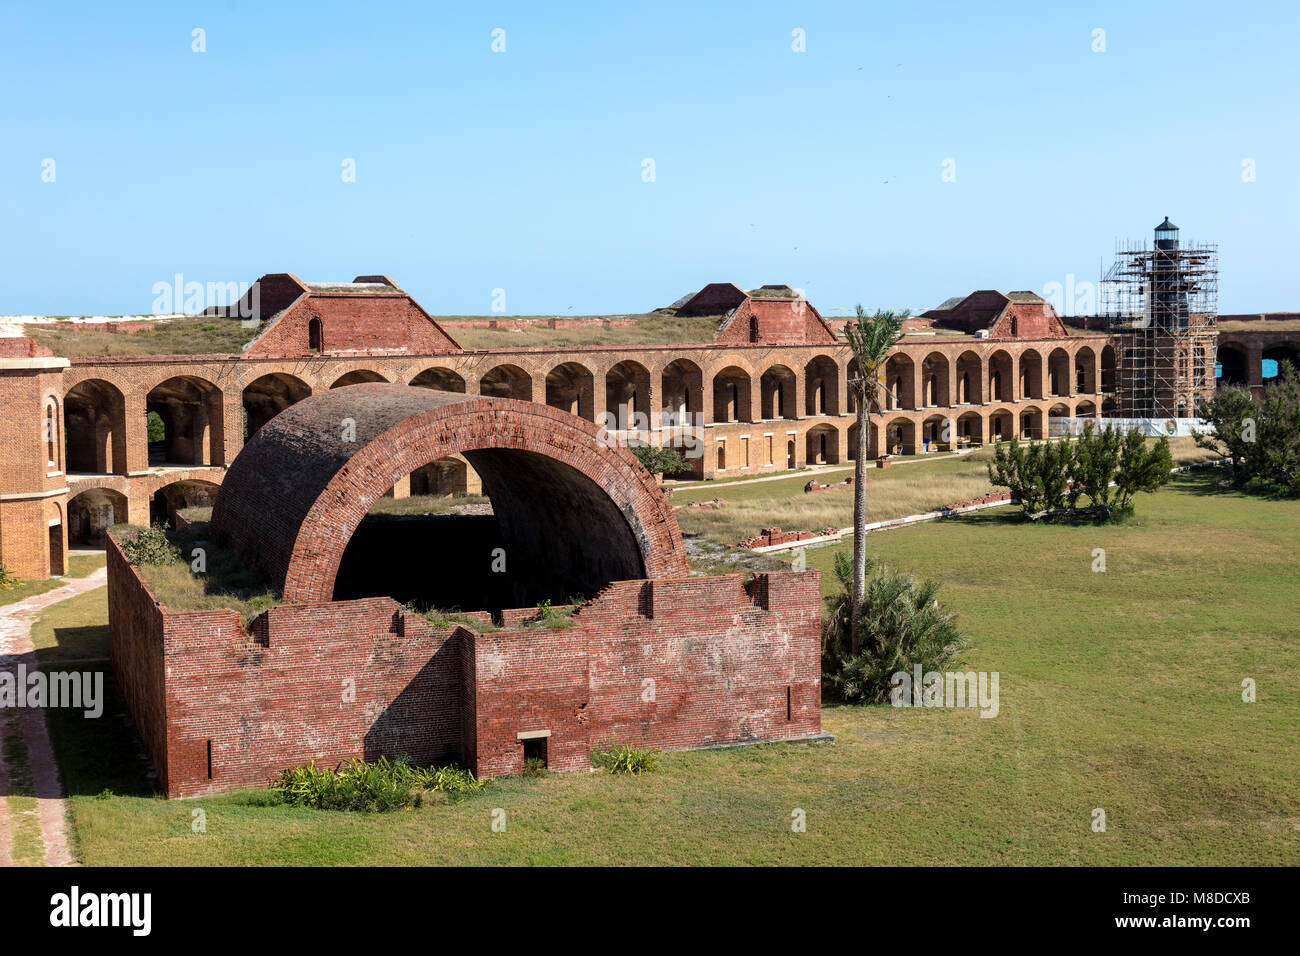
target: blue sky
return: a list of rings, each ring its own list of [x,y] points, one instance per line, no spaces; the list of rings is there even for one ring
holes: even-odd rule
[[[574,314],[649,310],[709,281],[795,284],[827,315],[853,305],[924,308],[974,288],[1041,289],[1048,283],[1095,281],[1118,238],[1144,239],[1166,214],[1191,238],[1221,244],[1220,311],[1300,310],[1293,265],[1300,250],[1300,71],[1296,66],[1297,4],[1156,4],[888,4],[303,4],[232,1],[176,4],[5,3],[0,9],[0,313],[147,313],[159,280],[244,281],[279,270],[313,281],[387,272],[434,313],[488,313],[500,287],[509,313]],[[505,29],[505,53],[491,51],[493,29]],[[192,52],[193,29],[205,30],[206,53]],[[807,52],[792,52],[793,30],[805,30]],[[343,160],[356,160],[356,182],[342,181]],[[55,182],[42,182],[43,160],[54,159]],[[643,182],[643,159],[655,161],[655,181]],[[1242,182],[1243,160],[1254,161],[1255,182]],[[1093,52],[1095,28],[1105,30],[1105,52]]]

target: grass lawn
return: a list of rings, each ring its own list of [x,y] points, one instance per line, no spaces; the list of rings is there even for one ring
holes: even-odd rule
[[[1197,473],[1138,501],[1138,517],[1122,526],[1025,525],[1008,508],[870,536],[870,549],[883,560],[940,580],[973,640],[966,668],[1000,672],[1000,715],[982,720],[977,712],[828,706],[823,726],[839,738],[833,746],[777,746],[664,755],[659,773],[633,780],[595,773],[508,780],[463,801],[375,817],[280,807],[263,791],[181,801],[157,800],[144,778],[137,740],[116,713],[91,722],[65,711],[51,711],[51,727],[64,771],[75,846],[85,864],[787,864],[1299,864],[1300,857],[1300,615],[1293,598],[1300,588],[1300,502],[1267,500],[1219,490],[1208,473]],[[94,602],[81,598],[47,610],[41,624],[56,654],[87,655]],[[1241,681],[1248,676],[1258,682],[1258,703],[1241,702]],[[810,566],[829,568],[833,549],[808,552]],[[1107,832],[1090,830],[1094,807],[1107,811]],[[506,810],[507,831],[491,832],[492,809]],[[807,833],[791,832],[791,812],[807,812]],[[1096,547],[1106,550],[1106,573],[1091,572]],[[196,808],[206,812],[206,834],[190,830]]]
[[[70,556],[68,563],[68,573],[63,577],[58,577],[41,580],[24,580],[21,584],[7,590],[0,590],[0,606],[15,603],[55,589],[66,583],[65,578],[77,578],[86,577],[105,564],[105,556],[101,552],[92,554],[78,554]]]
[[[718,485],[706,482],[674,490],[671,501],[676,505],[721,499],[724,507],[713,510],[682,510],[677,516],[683,532],[697,534],[716,544],[733,545],[759,532],[761,528],[776,526],[788,531],[849,528],[853,521],[853,488],[849,486],[808,494],[802,492],[810,476],[798,474],[787,479]],[[922,513],[974,498],[993,490],[987,478],[987,462],[992,459],[992,448],[981,448],[965,456],[939,455],[930,460],[909,462],[867,471],[867,520],[873,522]],[[1175,463],[1184,464],[1218,457],[1215,453],[1196,447],[1191,438],[1174,438],[1170,443]],[[811,476],[821,484],[833,484],[853,473],[851,462],[844,469]]]

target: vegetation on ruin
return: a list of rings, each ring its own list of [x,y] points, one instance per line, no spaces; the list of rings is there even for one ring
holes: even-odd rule
[[[624,742],[613,741],[604,743],[593,751],[591,761],[593,766],[603,769],[612,774],[625,774],[635,776],[656,772],[659,765],[660,752],[655,750],[640,750]]]
[[[550,599],[545,599],[536,606],[536,613],[523,622],[523,626],[527,628],[566,629],[574,626],[573,616],[577,609],[583,602],[579,599],[570,599],[570,603],[566,605],[553,605]]]
[[[206,316],[187,316],[176,318],[155,320],[146,328],[131,332],[110,332],[104,324],[63,322],[47,324],[27,323],[21,333],[60,356],[71,357],[100,357],[150,355],[237,354],[260,333],[260,326],[244,327],[240,319]]]
[[[398,814],[320,813],[258,790],[203,797],[209,832],[191,832],[191,801],[157,800],[109,670],[105,681],[109,710],[97,721],[65,709],[47,714],[65,785],[74,850],[85,865],[688,865],[871,864],[1300,865],[1300,741],[1293,729],[1300,706],[1300,606],[1287,598],[1300,590],[1300,501],[1248,495],[1225,484],[1227,468],[1179,474],[1128,523],[1028,525],[1013,508],[993,509],[868,537],[873,559],[919,579],[934,578],[972,640],[963,668],[1001,673],[999,717],[981,720],[976,711],[829,704],[822,725],[837,738],[833,746],[774,745],[661,754],[658,773],[642,776],[566,773],[535,780],[500,779],[489,792]],[[39,618],[59,644],[88,624],[69,601],[44,610]],[[833,546],[807,552],[828,596],[836,589]],[[1092,833],[1089,813],[1096,806],[1108,810],[1108,832]],[[510,816],[508,831],[492,833],[489,814],[499,806]],[[792,807],[808,811],[807,833],[790,832]],[[1245,677],[1258,681],[1257,703],[1241,701]],[[1096,547],[1107,552],[1106,572],[1091,571]]]
[[[456,513],[468,505],[490,505],[490,499],[485,496],[476,494],[464,494],[447,496],[429,495],[413,495],[403,498],[381,497],[369,509],[368,514],[399,515],[431,515]]]
[[[158,600],[172,613],[228,608],[238,612],[243,627],[247,628],[256,617],[282,601],[264,577],[241,556],[208,539],[208,525],[197,522],[180,531],[168,531],[159,526],[144,528],[122,525],[110,529],[129,562],[135,566]]]
[[[990,484],[1006,488],[1020,504],[1025,516],[1033,520],[1087,516],[1103,520],[1126,518],[1133,513],[1137,493],[1153,493],[1168,482],[1174,462],[1167,437],[1148,442],[1137,429],[1123,433],[1109,426],[1098,430],[1090,425],[1076,440],[1024,445],[1017,441],[995,447],[993,460],[986,464]]]
[[[286,804],[314,809],[362,812],[381,812],[420,807],[430,792],[442,792],[456,798],[483,789],[488,783],[478,781],[470,771],[455,765],[422,768],[414,766],[408,757],[402,756],[391,761],[382,756],[373,761],[354,759],[335,769],[315,766],[314,761],[307,766],[282,770],[271,789]]]
[[[826,600],[826,613],[823,618],[822,682],[828,694],[845,702],[879,704],[890,700],[892,675],[899,672],[943,672],[959,663],[960,656],[970,642],[958,629],[955,612],[938,601],[940,585],[931,579],[921,582],[898,570],[869,559],[867,584],[858,620],[852,615],[853,585],[853,564],[847,552],[835,551],[832,567],[836,588]],[[856,636],[851,632],[854,625],[860,629]]]
[[[23,582],[9,572],[5,566],[0,563],[0,590],[8,591],[20,586]]]
[[[463,348],[495,350],[540,346],[581,346],[604,347],[632,345],[675,345],[712,343],[723,316],[677,316],[670,308],[642,314],[595,316],[434,316],[435,321],[450,320],[510,321],[521,319],[534,319],[542,323],[552,318],[564,320],[591,320],[589,325],[551,329],[542,324],[530,326],[523,330],[458,327],[446,329]],[[634,320],[634,324],[605,327],[598,321],[602,319]]]
[[[444,627],[460,625],[482,633],[492,632],[500,629],[489,619],[484,619],[462,612],[458,609],[447,609],[431,608],[424,610],[418,610],[413,604],[408,604],[404,606],[409,612],[420,614],[435,627]]]
[[[628,442],[627,448],[652,475],[673,475],[690,472],[690,465],[677,449],[653,446],[640,441]]]
[[[1257,399],[1249,389],[1241,387],[1222,388],[1203,406],[1199,413],[1212,424],[1212,434],[1197,436],[1198,444],[1228,456],[1232,462],[1231,481],[1236,486],[1267,494],[1300,495],[1300,372],[1290,362],[1282,362],[1279,377],[1266,387],[1262,398]]]

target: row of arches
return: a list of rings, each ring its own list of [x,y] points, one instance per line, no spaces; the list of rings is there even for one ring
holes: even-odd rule
[[[1217,347],[1215,367],[1217,383],[1226,386],[1260,385],[1269,382],[1280,374],[1284,363],[1290,363],[1300,370],[1300,343],[1283,342],[1256,350],[1248,350],[1244,345],[1234,342],[1224,342]]]
[[[543,402],[594,422],[606,413],[618,429],[774,420],[852,413],[854,407],[837,361],[820,354],[806,363],[801,374],[786,364],[774,364],[759,373],[731,364],[707,375],[700,365],[684,357],[670,361],[656,377],[640,362],[625,359],[606,370],[602,383],[591,369],[576,360],[559,363],[537,382],[531,373],[512,363],[499,364],[480,375],[476,391],[484,396]],[[915,361],[904,352],[891,356],[884,372],[886,411],[982,404],[1107,391],[1114,386],[1114,352],[1108,345],[1099,355],[1085,345],[1072,355],[1058,348],[1044,356],[1031,349],[1016,358],[1001,348],[985,359],[971,349],[952,359],[937,350]],[[245,441],[283,410],[313,394],[312,385],[288,372],[271,372],[243,388],[239,412],[226,408],[222,389],[196,375],[174,376],[150,389],[144,402],[149,465],[226,465],[226,427],[240,427]],[[128,426],[122,392],[107,380],[91,379],[80,382],[66,393],[62,409],[66,471],[77,473],[128,473]],[[462,374],[448,367],[430,367],[413,376],[409,385],[465,394],[471,385]],[[389,380],[377,371],[358,368],[336,378],[330,389]],[[51,462],[61,457],[51,438]]]
[[[940,351],[932,352],[921,359],[919,368],[911,356],[901,351],[890,356],[884,371],[885,393],[883,407],[888,410],[1034,400],[1114,391],[1116,356],[1112,346],[1104,346],[1099,356],[1090,346],[1083,346],[1072,354],[1063,348],[1056,348],[1045,355],[1034,349],[1026,349],[1017,356],[1004,349],[995,350],[986,360],[973,350],[964,351],[953,360]],[[850,375],[855,374],[855,367],[851,362]]]

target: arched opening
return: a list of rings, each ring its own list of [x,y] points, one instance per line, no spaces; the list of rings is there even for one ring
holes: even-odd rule
[[[1102,393],[1114,393],[1116,386],[1116,354],[1113,346],[1105,345],[1101,353],[1101,376],[1100,385]]]
[[[1114,417],[1118,407],[1116,400],[1108,397],[1103,400],[1101,411],[1103,417]]]
[[[224,465],[224,435],[223,396],[221,390],[204,379],[193,376],[179,376],[168,379],[151,389],[146,398],[146,427],[148,434],[148,459],[151,466],[176,465]]]
[[[1048,365],[1051,395],[1055,397],[1063,397],[1071,395],[1072,384],[1070,380],[1070,359],[1068,354],[1064,349],[1058,348],[1049,353]]]
[[[1292,367],[1293,372],[1300,371],[1300,347],[1286,342],[1266,349],[1262,352],[1261,371],[1261,377],[1266,383],[1280,376],[1288,363]]]
[[[1041,354],[1032,349],[1026,349],[1019,357],[1019,397],[1023,399],[1028,398],[1039,399],[1043,398],[1043,366]]]
[[[938,352],[932,352],[924,359],[922,365],[924,404],[930,407],[945,407],[951,405],[950,394],[950,365],[946,356]]]
[[[716,455],[716,471],[721,472],[726,470],[726,448],[725,441],[720,441],[717,446]]]
[[[214,504],[218,487],[215,483],[199,480],[181,480],[161,487],[153,495],[150,502],[150,525],[160,524],[173,529],[176,525],[176,515],[187,508],[211,508]]]
[[[811,465],[838,464],[840,460],[838,436],[838,431],[833,425],[825,424],[812,427],[806,434],[806,463]]]
[[[48,522],[48,546],[49,572],[51,576],[57,576],[65,574],[67,570],[65,551],[63,513],[58,503],[54,501],[51,505],[54,518]]]
[[[607,426],[611,429],[640,431],[650,427],[650,407],[649,403],[650,383],[650,374],[644,366],[634,361],[622,361],[613,366],[606,374],[606,414],[611,420]]]
[[[532,401],[533,389],[531,376],[518,366],[506,364],[494,367],[480,378],[480,395],[492,397],[510,398],[523,401]]]
[[[545,402],[548,406],[562,410],[590,421],[594,421],[594,378],[592,372],[579,363],[564,363],[551,370],[546,376],[545,385],[546,391]]]
[[[612,582],[686,574],[685,553],[668,501],[630,453],[601,444],[597,426],[540,404],[460,395],[393,385],[363,385],[319,394],[278,416],[243,452],[228,471],[212,517],[212,535],[261,570],[289,603],[385,595],[421,607],[500,610],[593,596]],[[371,514],[373,504],[403,478],[450,457],[462,457],[479,478],[491,508],[488,513]],[[353,417],[352,442],[318,424]],[[277,522],[269,525],[264,516],[273,511]]]
[[[309,320],[308,327],[308,348],[311,353],[320,353],[324,351],[323,326],[321,321],[318,317],[314,317]]]
[[[886,453],[896,455],[908,455],[917,453],[916,431],[915,425],[910,419],[900,418],[890,422],[885,428],[886,440]]]
[[[339,377],[331,384],[330,389],[336,389],[360,384],[375,383],[384,383],[388,381],[383,375],[371,370],[359,369],[347,373]]]
[[[68,539],[69,549],[103,549],[106,545],[106,531],[115,525],[128,523],[128,502],[125,495],[107,488],[93,488],[77,494],[68,501],[67,512]]]
[[[845,388],[847,413],[852,414],[856,413],[857,406],[856,390],[853,383],[857,380],[859,366],[856,358],[850,360],[846,368]]]
[[[914,393],[914,377],[915,365],[909,356],[899,353],[890,356],[885,365],[885,381],[886,393],[884,406],[887,410],[904,409],[912,409],[916,407],[916,397]]]
[[[989,430],[990,440],[994,442],[1009,441],[1017,436],[1014,416],[1008,409],[998,409],[989,415]]]
[[[957,441],[959,446],[980,445],[984,444],[983,420],[978,412],[967,412],[959,417],[956,422]]]
[[[1075,412],[1075,416],[1080,418],[1095,417],[1097,413],[1096,406],[1092,401],[1083,401],[1078,404]]]
[[[463,496],[469,494],[470,478],[470,470],[466,461],[461,456],[448,456],[414,470],[410,475],[410,493],[414,496],[427,496],[442,497]]]
[[[48,471],[56,471],[60,469],[60,463],[61,455],[59,445],[59,414],[56,399],[50,398],[46,400],[43,428],[43,434],[47,461],[46,466]]]
[[[701,368],[691,360],[677,359],[667,364],[661,375],[662,412],[661,421],[664,428],[683,427],[693,425],[703,410],[703,377]]]
[[[270,420],[287,408],[312,394],[310,387],[300,379],[285,373],[271,373],[260,377],[244,388],[242,396],[244,415],[244,436],[247,441]]]
[[[974,351],[965,351],[958,357],[956,365],[957,397],[957,404],[981,404],[983,401],[981,385],[981,362],[979,357]]]
[[[1046,437],[1044,432],[1041,409],[1029,408],[1021,411],[1020,416],[1020,422],[1019,437],[1023,440],[1034,440]]]
[[[750,376],[743,370],[735,366],[729,366],[716,373],[713,379],[714,405],[713,422],[722,423],[752,420],[750,404],[751,386]]]
[[[834,416],[839,414],[839,369],[835,361],[828,356],[820,355],[815,357],[806,364],[804,369],[806,393],[805,404],[805,413],[809,416]]]
[[[1071,411],[1067,405],[1058,403],[1050,407],[1048,414],[1048,429],[1045,437],[1059,437],[1065,435],[1065,430],[1061,422],[1065,419],[1071,417]]]
[[[767,369],[761,376],[760,386],[762,407],[761,418],[765,420],[780,419],[793,419],[798,417],[795,402],[796,381],[793,371],[784,365],[776,365]]]
[[[1014,401],[1013,390],[1015,379],[1014,363],[1010,353],[1005,350],[999,350],[994,352],[989,361],[990,372],[989,401],[996,402],[1009,402]]]
[[[127,473],[125,408],[123,394],[113,385],[103,380],[85,380],[66,392],[63,409],[64,457],[66,471],[84,473],[112,473],[123,474]]]
[[[1089,395],[1098,393],[1097,362],[1096,353],[1089,347],[1080,347],[1075,356],[1075,385],[1076,393],[1082,395]]]
[[[953,432],[953,421],[944,415],[933,415],[923,420],[921,428],[922,450],[927,453],[942,450],[946,450],[957,441]]]
[[[466,383],[464,378],[453,370],[441,367],[432,367],[421,372],[411,380],[409,385],[433,390],[464,394],[466,390]]]
[[[1234,344],[1223,344],[1217,347],[1216,358],[1216,374],[1217,384],[1224,386],[1245,386],[1248,381],[1248,359],[1244,349]]]

